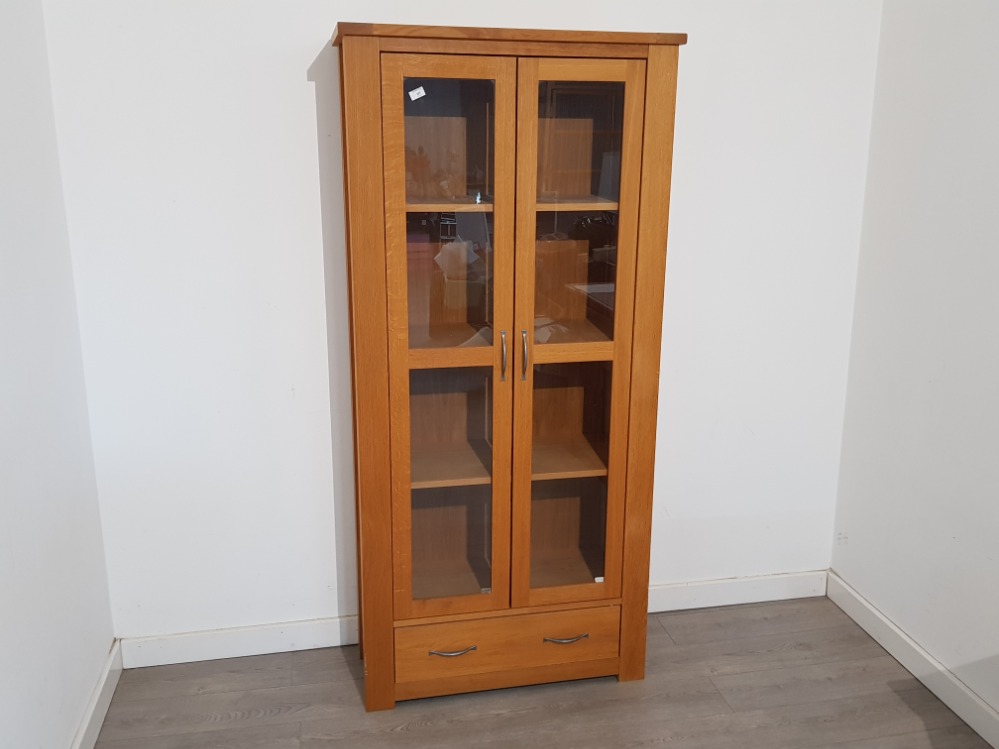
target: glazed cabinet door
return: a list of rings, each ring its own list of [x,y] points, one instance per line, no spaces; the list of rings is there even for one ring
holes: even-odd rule
[[[620,597],[631,351],[646,62],[638,60],[565,60],[549,58],[521,58],[518,63],[518,114],[516,340],[518,358],[515,385],[513,559],[512,602],[516,606],[605,599]]]
[[[381,55],[391,415],[394,615],[396,619],[498,609],[510,606],[510,502],[513,320],[516,61],[510,58],[385,54]]]

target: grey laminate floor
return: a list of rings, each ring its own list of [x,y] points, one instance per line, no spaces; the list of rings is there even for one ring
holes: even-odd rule
[[[989,749],[986,744],[826,598],[650,615],[647,680],[624,683],[608,678],[399,703],[393,712],[364,713],[360,693],[362,673],[355,646],[130,670],[123,674],[99,739],[98,749],[307,749],[392,747],[450,749],[477,747],[541,747],[545,749],[643,747],[678,749],[798,749]]]

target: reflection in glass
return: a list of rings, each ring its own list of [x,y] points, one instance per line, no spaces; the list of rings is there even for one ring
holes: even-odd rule
[[[590,82],[542,81],[539,86],[538,171],[538,203],[568,202],[616,203],[619,197],[621,153],[623,129],[624,84],[619,82]]]
[[[405,78],[404,85],[406,196],[412,210],[418,210],[421,203],[483,204],[492,202],[494,167],[494,81],[485,80]]]
[[[490,593],[491,582],[492,398],[492,369],[484,367],[417,370],[410,371],[410,410],[412,521],[412,568],[413,596],[418,599]]]
[[[494,81],[488,80],[409,78],[404,80],[405,171],[407,214],[407,276],[410,348],[424,348],[491,345],[492,339],[493,302],[492,283],[494,144]]]
[[[560,343],[613,340],[617,261],[617,213],[612,211],[592,212],[572,212],[538,211],[537,216],[535,303],[535,339],[537,343]]]
[[[492,340],[493,304],[493,214],[480,212],[407,213],[407,269],[409,332],[409,347],[414,348],[473,346],[489,346]]]
[[[535,341],[540,344],[603,341],[613,340],[618,234],[618,208],[623,130],[624,83],[617,82],[586,82],[542,81],[539,85],[539,104],[535,308]]]

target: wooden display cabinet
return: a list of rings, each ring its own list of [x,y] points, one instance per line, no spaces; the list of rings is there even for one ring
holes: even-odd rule
[[[359,557],[361,639],[368,710],[391,708],[397,700],[596,676],[643,678],[656,414],[678,46],[686,35],[477,29],[340,24],[332,42],[340,47]]]

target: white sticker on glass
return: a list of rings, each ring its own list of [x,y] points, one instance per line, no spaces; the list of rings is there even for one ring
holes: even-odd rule
[[[408,92],[410,97],[412,101],[414,101],[425,96],[426,92],[422,86]]]

